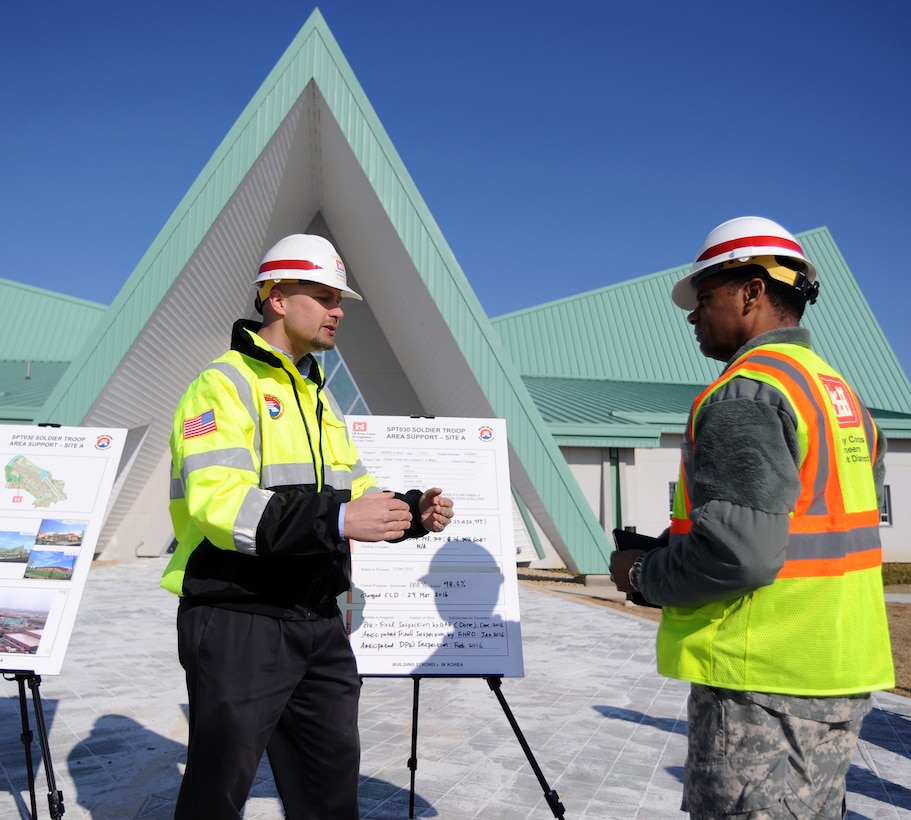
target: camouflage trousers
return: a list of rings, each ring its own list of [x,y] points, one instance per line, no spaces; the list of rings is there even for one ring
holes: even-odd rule
[[[862,721],[871,708],[869,695],[817,698],[731,691],[692,684],[688,704],[688,745],[682,809],[698,820],[733,818],[740,820],[781,820],[788,817],[804,820],[832,820],[845,817],[845,777],[854,752]]]

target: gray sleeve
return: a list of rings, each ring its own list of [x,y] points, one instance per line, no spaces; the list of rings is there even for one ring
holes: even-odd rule
[[[888,447],[888,443],[885,436],[877,425],[877,441],[878,443],[876,457],[874,461],[873,470],[874,479],[878,504],[881,510],[884,503],[884,492],[886,474],[885,459]]]
[[[696,416],[695,441],[689,470],[692,477],[691,531],[676,545],[651,552],[644,562],[639,587],[648,601],[662,605],[691,607],[735,597],[772,582],[783,565],[789,530],[789,514],[793,509],[801,488],[798,472],[799,452],[796,436],[796,416],[784,396],[769,385],[738,377],[712,395]]]

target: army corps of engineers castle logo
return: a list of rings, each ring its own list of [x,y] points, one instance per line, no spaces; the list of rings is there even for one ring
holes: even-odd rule
[[[860,420],[860,415],[852,393],[841,379],[837,377],[819,374],[819,378],[825,388],[834,409],[839,426],[844,427],[854,427],[858,425]]]

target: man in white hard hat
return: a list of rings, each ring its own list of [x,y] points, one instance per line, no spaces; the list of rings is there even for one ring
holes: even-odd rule
[[[162,586],[178,595],[178,646],[189,694],[189,739],[186,769],[177,802],[175,818],[239,818],[264,751],[268,754],[286,817],[352,820],[358,817],[359,738],[356,718],[361,681],[335,597],[351,586],[349,539],[371,542],[402,539],[442,531],[453,517],[452,502],[437,488],[396,493],[378,491],[347,433],[343,415],[324,384],[324,373],[312,354],[334,348],[344,298],[361,299],[348,285],[345,266],[330,241],[316,235],[298,234],[283,238],[265,254],[254,286],[262,323],[240,320],[234,324],[231,350],[207,367],[189,387],[176,410],[172,435],[171,515],[178,545],[162,577]]]
[[[612,553],[610,570],[618,588],[663,608],[657,641],[658,668],[663,675],[691,681],[683,807],[693,818],[832,818],[845,816],[845,779],[871,692],[895,686],[882,583],[879,520],[886,441],[846,380],[811,349],[809,333],[798,325],[807,303],[817,300],[816,269],[794,237],[778,224],[762,217],[740,217],[715,227],[701,247],[691,270],[673,289],[672,300],[686,311],[703,355],[726,363],[721,376],[696,398],[685,431],[670,527],[649,552],[633,549]]]

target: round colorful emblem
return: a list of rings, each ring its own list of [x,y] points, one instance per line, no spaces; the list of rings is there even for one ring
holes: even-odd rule
[[[276,419],[282,415],[283,409],[281,401],[277,398],[267,394],[264,398],[266,403],[270,417]]]

